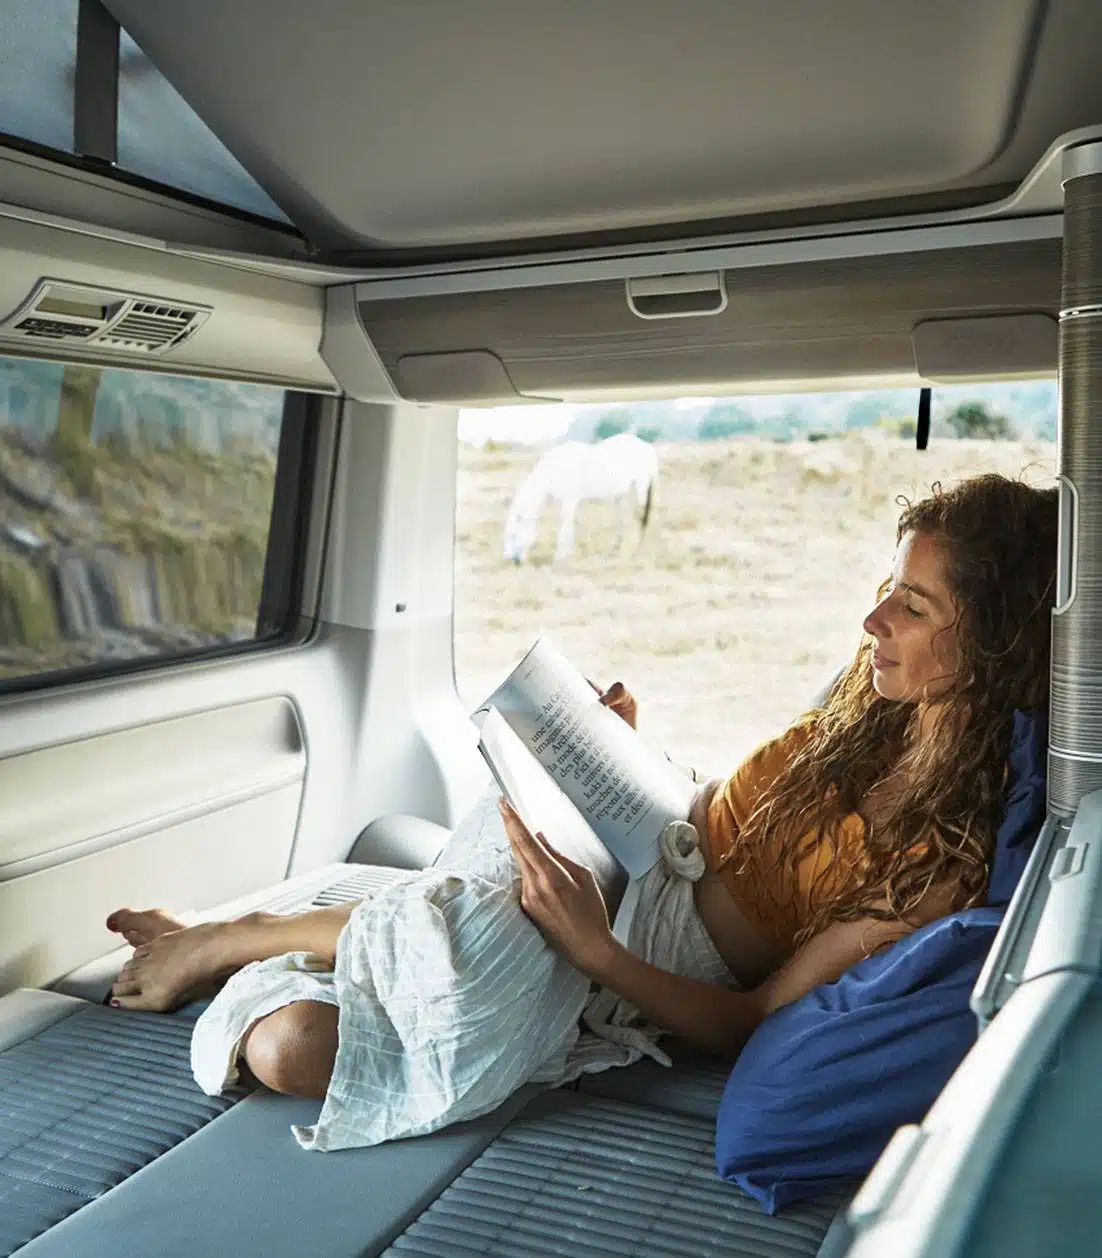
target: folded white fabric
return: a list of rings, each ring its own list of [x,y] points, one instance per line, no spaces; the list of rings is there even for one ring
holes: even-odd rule
[[[706,865],[696,829],[687,822],[669,822],[660,838],[660,859],[641,880],[626,942],[631,951],[667,971],[724,986],[735,986],[734,980],[715,948],[696,911],[692,885],[703,875]],[[582,1016],[586,1027],[596,1035],[633,1051],[632,1061],[645,1054],[668,1066],[670,1058],[656,1045],[662,1030],[644,1020],[634,1006],[607,989],[601,989],[587,1003]]]
[[[669,1064],[656,1042],[661,1033],[610,992],[592,992],[589,981],[549,948],[519,905],[519,879],[497,811],[497,789],[491,789],[458,828],[433,869],[412,872],[378,890],[354,910],[338,942],[335,972],[319,969],[320,959],[300,952],[247,966],[230,980],[196,1022],[192,1043],[192,1071],[203,1090],[215,1095],[236,1078],[240,1039],[255,1020],[294,1000],[315,1000],[339,1006],[339,1046],[330,1085],[316,1125],[292,1129],[303,1148],[328,1151],[425,1133],[489,1112],[525,1082],[559,1084],[588,1072],[631,1063],[645,1053]],[[656,965],[710,981],[731,982],[694,910],[691,884],[704,868],[693,827],[677,822],[663,838],[662,859],[643,879],[629,945]],[[578,1032],[583,1009],[589,1033]]]

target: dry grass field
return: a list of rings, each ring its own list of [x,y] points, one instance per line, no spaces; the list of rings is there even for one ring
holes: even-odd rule
[[[555,511],[549,503],[530,562],[518,568],[501,560],[502,527],[513,492],[539,455],[534,449],[460,446],[456,590],[456,674],[461,697],[471,708],[494,687],[538,635],[545,632],[596,682],[624,681],[639,699],[641,732],[679,761],[713,774],[731,770],[757,743],[782,729],[861,643],[861,621],[891,564],[898,496],[921,497],[936,480],[945,485],[986,470],[1048,484],[1054,475],[1056,446],[1049,443],[942,440],[921,453],[908,441],[867,432],[832,441],[779,443],[755,439],[661,445],[657,502],[646,537],[621,551],[617,516],[612,503],[585,503],[578,515],[578,551],[569,563],[552,565]]]

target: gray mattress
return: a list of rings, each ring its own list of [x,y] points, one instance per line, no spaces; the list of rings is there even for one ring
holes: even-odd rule
[[[0,1054],[0,1258],[4,1257],[107,1191],[227,1110],[243,1093],[214,1098],[204,1095],[192,1080],[188,1060],[191,1019],[116,1010],[90,1004]]]
[[[544,1258],[551,1255],[592,1258],[812,1258],[817,1254],[842,1199],[836,1196],[769,1218],[757,1203],[717,1176],[713,1158],[713,1118],[652,1108],[605,1097],[559,1091],[534,1100],[385,1253],[396,1258]]]

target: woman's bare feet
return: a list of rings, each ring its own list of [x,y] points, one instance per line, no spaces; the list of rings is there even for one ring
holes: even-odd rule
[[[165,1012],[210,993],[211,985],[227,978],[242,962],[234,956],[226,923],[207,923],[188,928],[159,910],[132,914],[121,909],[108,920],[117,920],[116,929],[137,945],[131,958],[123,968],[112,988],[110,1003],[115,1007]]]
[[[108,930],[122,935],[129,944],[136,947],[149,942],[161,934],[185,928],[186,924],[162,909],[138,911],[125,908],[116,911],[108,917],[106,924]]]

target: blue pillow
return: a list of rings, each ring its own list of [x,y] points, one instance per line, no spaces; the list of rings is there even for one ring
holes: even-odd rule
[[[1047,729],[1043,715],[1016,713],[1003,818],[997,835],[986,907],[968,910],[936,921],[851,968],[836,982],[819,987],[767,1018],[748,1041],[730,1073],[717,1117],[716,1157],[719,1173],[762,1203],[768,1213],[852,1183],[867,1174],[897,1127],[920,1120],[977,1038],[969,997],[1044,817]]]

